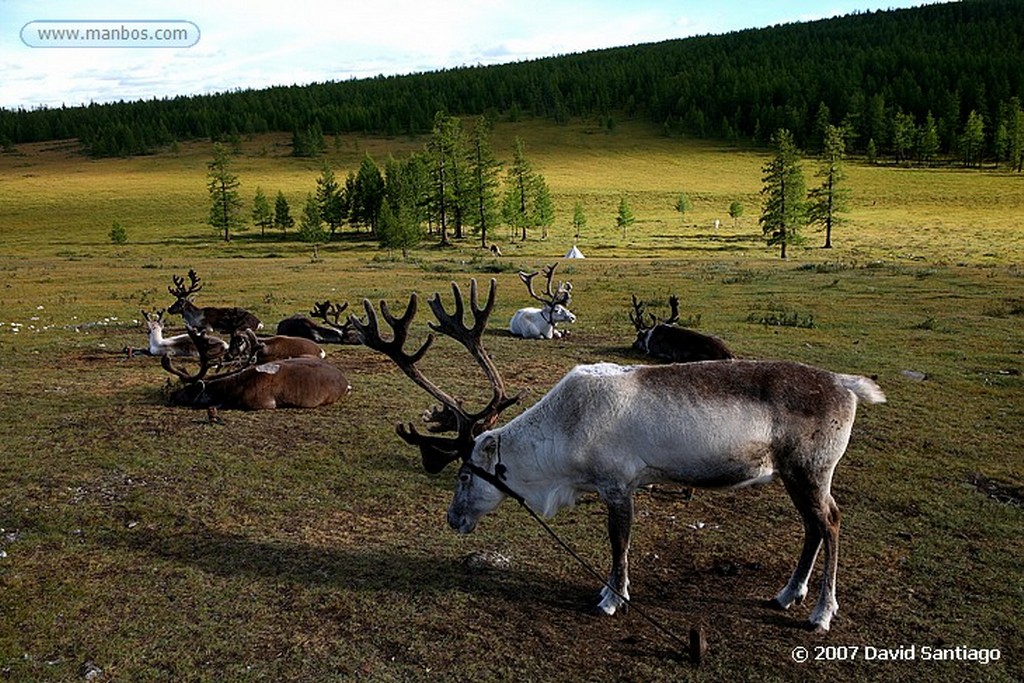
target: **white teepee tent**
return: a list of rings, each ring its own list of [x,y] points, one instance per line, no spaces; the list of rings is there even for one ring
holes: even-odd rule
[[[576,258],[581,259],[585,258],[584,254],[580,251],[576,245],[572,245],[574,246],[565,254],[564,258]]]

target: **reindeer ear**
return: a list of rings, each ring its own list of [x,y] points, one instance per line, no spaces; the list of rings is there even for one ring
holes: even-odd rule
[[[419,446],[421,453],[422,464],[425,471],[429,474],[438,474],[450,463],[460,459],[460,454],[458,453],[439,448],[428,443],[420,443]]]
[[[498,440],[493,436],[489,434],[480,438],[479,447],[476,452],[478,453],[480,462],[478,464],[487,469],[499,459],[498,446]]]

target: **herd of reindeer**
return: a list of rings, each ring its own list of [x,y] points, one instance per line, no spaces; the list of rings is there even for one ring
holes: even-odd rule
[[[160,357],[163,369],[181,380],[181,386],[169,394],[173,405],[254,410],[281,408],[312,408],[334,403],[352,390],[343,372],[327,361],[323,345],[363,344],[363,337],[354,315],[342,320],[348,303],[315,302],[309,314],[296,314],[280,321],[273,336],[257,334],[265,325],[254,313],[239,307],[199,307],[192,301],[204,286],[195,270],[188,271],[188,284],[183,276],[174,275],[168,291],[176,299],[168,309],[154,312],[141,311],[149,336],[148,348],[124,347],[129,358],[140,355]],[[629,318],[638,332],[633,348],[651,357],[671,362],[685,362],[734,358],[721,339],[678,326],[678,298],[670,297],[671,316],[661,321],[646,310],[646,304],[634,295]],[[570,311],[572,284],[568,282],[553,283],[555,264],[542,269],[547,284],[539,294],[534,288],[534,279],[542,273],[518,273],[530,297],[541,305],[518,309],[509,322],[509,333],[523,339],[557,339],[569,333],[558,328],[559,323],[574,323],[577,317]],[[164,313],[182,315],[185,332],[166,335]],[[180,360],[198,358],[198,369],[189,372]]]
[[[821,588],[807,623],[816,632],[828,631],[839,606],[835,599],[840,511],[831,494],[831,477],[848,444],[858,404],[885,403],[883,391],[868,377],[832,372],[795,362],[738,360],[721,340],[678,325],[678,299],[670,299],[671,317],[659,321],[634,294],[629,318],[637,330],[634,349],[670,363],[639,365],[600,363],[576,366],[538,401],[502,426],[497,426],[499,414],[521,400],[524,394],[508,395],[499,370],[481,343],[495,300],[495,279],[483,304],[471,279],[468,308],[459,285],[451,283],[454,307],[450,312],[437,292],[427,302],[435,320],[426,339],[414,352],[404,349],[419,303],[414,291],[403,313],[396,316],[382,300],[378,311],[392,332],[383,334],[376,308],[364,298],[365,317],[341,318],[348,304],[316,303],[310,315],[296,315],[279,322],[275,336],[258,336],[262,323],[243,308],[198,308],[191,299],[203,287],[195,271],[188,271],[189,283],[175,275],[169,291],[176,299],[168,311],[184,317],[186,333],[164,337],[162,314],[143,314],[150,331],[150,346],[140,352],[161,357],[163,368],[183,381],[171,394],[173,404],[208,408],[212,420],[218,407],[261,409],[320,406],[335,402],[352,391],[344,374],[326,360],[321,344],[361,344],[384,355],[440,405],[424,413],[425,433],[410,424],[396,424],[397,435],[420,451],[424,469],[433,474],[460,460],[456,489],[446,517],[451,528],[467,534],[508,496],[549,518],[585,493],[597,493],[607,507],[612,570],[600,590],[594,611],[610,616],[629,604],[628,553],[633,515],[633,494],[640,488],[664,480],[698,488],[731,488],[781,479],[803,522],[804,541],[795,570],[769,604],[782,610],[803,602],[819,550],[825,549]],[[491,387],[491,399],[475,413],[424,375],[418,364],[431,347],[437,333],[465,347]],[[556,325],[576,320],[570,310],[572,285],[564,281],[553,287],[554,266],[545,267],[545,291],[534,291],[535,274],[518,273],[531,297],[542,306],[517,310],[508,331],[518,337],[550,339],[566,335]],[[175,362],[185,356],[198,357],[198,370],[190,373]]]

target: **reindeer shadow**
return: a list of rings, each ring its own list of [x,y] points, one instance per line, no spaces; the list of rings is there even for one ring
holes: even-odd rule
[[[524,594],[535,603],[572,611],[585,612],[586,598],[592,592],[583,585],[568,584],[554,588],[535,568],[513,569],[471,569],[459,558],[442,557],[408,548],[397,550],[367,548],[363,546],[330,548],[283,540],[262,540],[210,528],[202,522],[187,519],[178,530],[156,529],[136,529],[102,537],[101,543],[181,565],[195,567],[214,576],[267,578],[311,586],[324,586],[357,592],[401,591],[411,595],[440,594],[454,590],[467,591],[510,602],[522,602]]]

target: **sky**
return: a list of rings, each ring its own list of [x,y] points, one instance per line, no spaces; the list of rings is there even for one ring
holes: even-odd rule
[[[146,99],[439,70],[458,67],[514,62],[542,57],[820,19],[859,12],[922,6],[927,0],[886,0],[879,2],[848,0],[424,0],[174,0],[0,0],[0,107],[9,109],[65,106]],[[83,47],[82,39],[90,28],[93,47]]]

